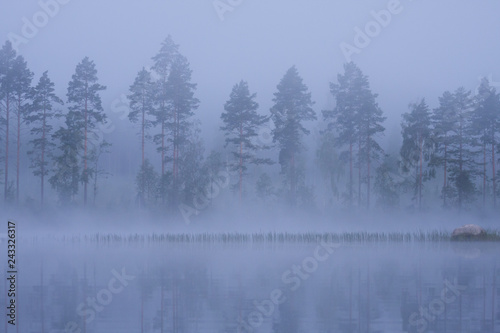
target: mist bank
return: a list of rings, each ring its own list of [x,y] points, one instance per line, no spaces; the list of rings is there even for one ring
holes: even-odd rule
[[[180,212],[167,214],[129,207],[121,210],[112,210],[69,208],[58,208],[33,211],[11,207],[0,211],[0,220],[6,222],[10,220],[16,222],[20,237],[25,236],[29,238],[36,236],[115,234],[128,235],[166,234],[239,233],[245,234],[274,232],[281,233],[346,233],[350,232],[383,233],[441,232],[450,234],[455,228],[467,224],[477,224],[488,230],[498,230],[498,216],[495,211],[485,212],[443,212],[438,210],[415,213],[410,211],[351,211],[347,210],[327,211],[306,211],[285,206],[263,207],[259,205],[245,204],[238,206],[215,207],[202,211],[186,220]]]

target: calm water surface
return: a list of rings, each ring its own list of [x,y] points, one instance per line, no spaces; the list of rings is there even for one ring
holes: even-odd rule
[[[5,314],[0,319],[0,331],[29,333],[44,332],[263,332],[500,332],[500,245],[493,243],[482,244],[426,243],[357,243],[339,244],[317,243],[302,244],[236,243],[217,244],[175,243],[115,243],[41,241],[22,243],[18,248],[18,294],[17,327],[8,326]],[[0,295],[6,309],[8,281],[5,277]]]

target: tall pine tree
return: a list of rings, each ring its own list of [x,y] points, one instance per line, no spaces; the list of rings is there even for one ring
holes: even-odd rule
[[[403,114],[402,131],[403,141],[400,153],[403,170],[405,172],[410,172],[411,168],[415,167],[415,172],[414,193],[418,208],[422,209],[422,197],[423,181],[432,176],[432,169],[424,172],[424,162],[428,162],[432,153],[434,144],[432,140],[431,119],[430,109],[423,98],[420,102],[409,104],[410,112]]]
[[[452,158],[450,165],[450,175],[457,192],[458,199],[457,204],[460,210],[464,203],[472,200],[475,191],[475,186],[473,180],[476,170],[475,154],[472,150],[472,134],[470,121],[473,107],[473,100],[470,91],[465,90],[465,88],[461,87],[455,91],[454,96],[455,115],[456,122],[451,136],[452,144],[450,151],[450,155]]]
[[[273,131],[273,142],[277,143],[279,147],[279,162],[281,166],[281,171],[285,178],[285,184],[290,187],[286,190],[289,194],[289,199],[292,205],[296,205],[296,196],[297,184],[300,174],[297,170],[296,165],[296,157],[301,152],[303,147],[302,140],[302,135],[307,135],[311,132],[302,124],[306,121],[316,120],[316,115],[312,107],[314,103],[311,99],[311,95],[299,74],[295,66],[292,66],[286,73],[278,85],[273,100],[274,104],[271,109],[271,119],[273,120],[275,127]]]
[[[130,88],[130,94],[128,95],[129,105],[131,110],[128,115],[129,120],[134,123],[140,122],[141,150],[141,167],[143,167],[145,162],[145,140],[147,132],[152,125],[152,121],[150,118],[154,110],[153,107],[153,84],[151,75],[144,67],[138,74]]]
[[[168,103],[171,114],[167,123],[169,131],[171,135],[170,141],[173,149],[172,156],[172,176],[174,191],[179,185],[177,181],[180,172],[184,172],[180,168],[179,161],[181,150],[187,145],[193,130],[193,123],[191,119],[199,105],[199,100],[193,96],[197,85],[191,82],[192,69],[190,69],[188,60],[182,55],[178,54],[173,60],[171,70],[167,81]]]
[[[442,191],[443,207],[447,207],[447,198],[451,196],[448,181],[448,169],[451,158],[449,152],[450,146],[452,143],[452,134],[456,127],[457,118],[454,95],[447,91],[439,98],[439,107],[434,109],[432,114],[433,134],[435,140],[436,148],[432,158],[432,163],[437,166],[443,166],[443,186]]]
[[[330,90],[335,99],[335,109],[323,111],[323,117],[328,123],[327,130],[335,134],[335,143],[338,147],[346,149],[341,152],[341,157],[349,160],[348,202],[351,207],[353,199],[353,182],[354,148],[357,144],[358,168],[358,205],[361,201],[362,165],[366,168],[367,197],[366,204],[370,206],[371,170],[373,160],[378,160],[383,154],[383,150],[375,138],[386,129],[381,125],[385,118],[376,101],[377,95],[372,93],[369,84],[368,79],[354,63],[350,62],[344,65],[344,73],[337,76],[338,83],[330,83]]]
[[[225,146],[231,145],[231,153],[234,159],[231,165],[231,169],[239,173],[238,190],[240,202],[242,197],[242,189],[243,177],[248,169],[248,164],[253,164],[272,163],[267,159],[257,158],[256,153],[257,150],[264,148],[256,143],[259,128],[269,121],[269,117],[264,116],[257,113],[259,105],[255,100],[256,94],[250,94],[247,82],[242,81],[233,87],[230,95],[230,99],[225,103],[224,109],[225,111],[221,114],[221,118],[224,124],[221,128],[225,136]]]
[[[44,203],[44,178],[49,174],[48,159],[55,145],[51,139],[52,131],[53,127],[51,123],[53,119],[61,116],[60,111],[52,109],[56,103],[62,106],[63,102],[55,93],[54,84],[48,76],[47,70],[40,78],[38,83],[32,90],[30,94],[30,98],[32,102],[29,108],[29,111],[26,116],[26,120],[31,128],[31,134],[33,138],[30,142],[32,149],[28,152],[31,156],[31,167],[35,176],[39,176],[41,181],[40,194],[40,200],[42,207]]]
[[[26,114],[28,110],[28,102],[33,74],[28,68],[26,62],[22,56],[17,56],[13,65],[14,81],[13,90],[15,101],[15,113],[17,122],[16,157],[16,203],[19,203],[20,183],[20,161],[21,139],[21,124],[24,122]]]
[[[77,66],[75,72],[69,84],[67,96],[70,116],[78,127],[83,131],[83,165],[81,177],[81,181],[84,187],[84,207],[87,203],[87,186],[93,171],[88,165],[89,159],[88,155],[89,151],[89,136],[93,131],[98,123],[106,123],[106,116],[103,111],[102,104],[99,92],[107,88],[98,83],[97,72],[94,62],[85,57]]]
[[[158,149],[161,155],[161,177],[165,176],[165,169],[167,148],[166,144],[167,139],[168,123],[172,118],[172,113],[170,100],[171,98],[171,92],[167,84],[174,60],[179,56],[179,46],[175,43],[170,35],[169,35],[162,44],[159,51],[152,59],[154,62],[152,69],[155,77],[154,84],[154,90],[155,126],[160,126],[160,133],[154,136],[155,143],[159,146]]]
[[[9,180],[8,176],[9,166],[9,150],[10,128],[10,120],[12,109],[15,104],[15,79],[14,66],[16,58],[16,53],[12,46],[11,42],[7,41],[0,51],[0,97],[1,105],[4,111],[3,121],[5,125],[5,153],[4,184],[4,199],[6,202],[9,198]]]
[[[382,125],[386,118],[383,116],[383,112],[376,101],[378,95],[371,92],[367,77],[363,75],[363,87],[360,88],[362,94],[358,97],[360,104],[358,119],[358,125],[359,159],[358,157],[360,174],[361,174],[361,166],[365,164],[366,170],[366,178],[367,190],[366,203],[368,209],[370,207],[371,185],[371,171],[373,162],[378,161],[384,152],[376,139],[386,130]],[[360,197],[361,191],[359,187],[358,192],[358,197]]]
[[[150,179],[150,178],[143,176],[148,174],[150,166],[146,167],[145,164],[145,140],[149,130],[152,126],[153,122],[152,118],[154,115],[154,109],[153,105],[154,101],[154,87],[150,72],[143,68],[137,75],[134,82],[130,87],[130,94],[128,95],[130,110],[131,110],[128,115],[130,121],[134,123],[140,122],[141,150],[141,167],[137,179],[139,191],[138,192],[141,205],[145,204],[146,200],[143,196],[147,193],[150,194],[150,191],[146,191],[146,181]]]
[[[491,87],[488,79],[484,78],[481,82],[475,102],[475,107],[472,116],[472,124],[473,132],[480,142],[483,155],[483,170],[482,174],[483,178],[483,206],[486,202],[487,169],[488,151],[491,151],[491,165],[493,193],[492,194],[494,208],[496,205],[496,171],[495,151],[498,140],[497,138],[500,130],[500,94],[496,92],[495,88]]]
[[[62,127],[52,135],[54,141],[59,143],[58,149],[59,153],[54,158],[53,175],[49,178],[49,182],[58,194],[60,204],[65,205],[73,202],[75,196],[78,192],[81,179],[81,169],[79,157],[80,153],[83,148],[84,134],[81,129],[81,120],[79,115],[75,112],[70,112],[66,115],[65,122],[65,127]]]

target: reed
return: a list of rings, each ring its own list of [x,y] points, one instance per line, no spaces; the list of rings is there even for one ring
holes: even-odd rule
[[[124,234],[102,233],[54,236],[49,239],[69,243],[97,243],[101,244],[122,243],[236,243],[300,243],[304,244],[311,243],[327,242],[344,243],[400,243],[423,242],[446,242],[451,240],[451,233],[446,231],[438,230],[434,230],[428,231],[421,230],[412,232],[344,232],[340,233],[330,232],[311,232],[299,233],[279,232],[239,233],[235,232],[231,233],[178,233]],[[492,242],[500,242],[500,231],[496,230],[487,230],[487,236],[485,241]],[[35,243],[40,238],[36,238]]]

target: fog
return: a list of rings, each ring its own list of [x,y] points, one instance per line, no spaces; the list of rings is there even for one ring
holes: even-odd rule
[[[192,82],[196,84],[195,96],[200,102],[192,120],[199,122],[205,157],[212,150],[222,151],[227,160],[229,151],[223,149],[224,136],[220,129],[222,113],[232,87],[241,80],[246,80],[259,105],[257,113],[268,116],[277,85],[288,68],[295,65],[312,95],[317,120],[305,124],[312,134],[303,137],[305,149],[301,153],[306,171],[306,183],[312,187],[322,220],[329,220],[328,202],[330,193],[314,162],[319,141],[326,124],[320,111],[331,109],[336,105],[329,86],[343,70],[343,64],[353,60],[369,79],[370,86],[386,119],[383,124],[385,132],[376,139],[387,153],[397,160],[401,141],[402,114],[408,111],[408,104],[424,97],[431,108],[439,106],[438,97],[446,90],[452,91],[461,86],[476,93],[482,77],[488,77],[493,88],[500,88],[498,65],[500,49],[496,44],[500,23],[496,17],[500,4],[490,0],[480,6],[464,1],[334,1],[202,1],[150,1],[143,3],[118,3],[91,1],[41,1],[3,2],[0,14],[0,36],[12,42],[15,50],[26,59],[29,69],[34,72],[33,85],[46,69],[55,85],[55,93],[66,102],[67,85],[73,75],[75,66],[85,55],[95,62],[99,83],[108,88],[100,93],[108,121],[103,131],[104,139],[112,144],[111,153],[104,156],[102,164],[109,175],[100,180],[98,206],[117,211],[129,209],[133,204],[136,190],[135,177],[140,164],[138,157],[140,152],[138,128],[128,120],[130,86],[140,68],[151,68],[154,56],[167,36],[171,36],[189,62],[192,73]],[[220,220],[237,219],[226,207],[234,207],[228,186],[201,215],[215,224],[232,226]],[[37,187],[26,153],[30,147],[26,139],[21,145],[21,201],[36,200]],[[275,165],[251,168],[247,189],[251,194],[258,173],[269,172],[277,188],[281,182],[276,145],[272,149],[258,152],[272,159]],[[273,215],[262,225],[251,223],[257,231],[264,227],[279,228],[279,216],[284,216],[287,208],[275,209],[248,198],[248,212]],[[435,208],[433,196],[427,202],[430,225],[440,229],[443,211]],[[273,124],[269,122],[258,134],[258,140],[271,145]],[[147,156],[157,168],[159,156],[155,151],[155,146],[151,140],[146,142]],[[57,197],[53,189],[48,189],[50,212],[60,211]],[[347,219],[345,205],[333,210],[337,226]],[[81,206],[81,188],[75,199],[76,206]],[[2,211],[18,210],[7,204]],[[477,218],[486,212],[482,210],[471,215]],[[425,190],[436,192],[432,182]],[[285,227],[297,224],[293,218]],[[229,181],[235,182],[236,172]],[[137,216],[150,212],[138,211]],[[249,224],[233,222],[236,226]],[[60,107],[66,113],[67,105]],[[382,225],[398,225],[390,222]]]
[[[353,45],[357,27],[363,30],[374,19],[370,12],[386,9],[390,1],[244,1],[233,1],[237,5],[219,15],[213,1],[150,1],[138,3],[124,3],[72,0],[63,5],[34,36],[19,44],[19,50],[37,76],[47,69],[60,96],[64,96],[76,64],[86,55],[96,62],[100,82],[109,88],[102,94],[103,104],[110,117],[114,100],[126,94],[140,68],[152,65],[151,57],[156,54],[162,41],[170,34],[188,59],[193,71],[193,82],[199,84],[195,95],[202,101],[197,114],[202,123],[204,135],[212,140],[209,145],[216,145],[214,133],[218,130],[220,113],[233,85],[243,79],[248,81],[251,90],[256,92],[261,112],[269,110],[276,85],[289,67],[295,64],[312,94],[318,111],[332,106],[329,87],[347,60],[340,48],[341,42]],[[480,6],[464,1],[413,1],[401,0],[398,14],[392,16],[389,24],[352,58],[370,79],[372,90],[380,95],[380,106],[388,116],[386,137],[399,136],[400,115],[406,111],[408,103],[425,96],[433,107],[437,104],[437,97],[445,90],[453,90],[460,86],[476,90],[480,77],[489,76],[499,83],[498,60],[500,51],[496,42],[500,25],[496,16],[500,5],[494,1],[487,1]],[[0,34],[5,41],[11,33],[22,37],[23,17],[33,22],[33,16],[42,9],[37,1],[2,2]],[[121,119],[116,125],[128,126],[126,119]]]
[[[500,140],[500,1],[430,0],[259,0],[164,0],[134,1],[60,0],[0,0],[0,243],[1,307],[8,310],[0,321],[1,332],[398,332],[500,332],[499,274]],[[456,242],[455,229],[466,224],[476,224],[480,233],[463,237],[483,242]]]

